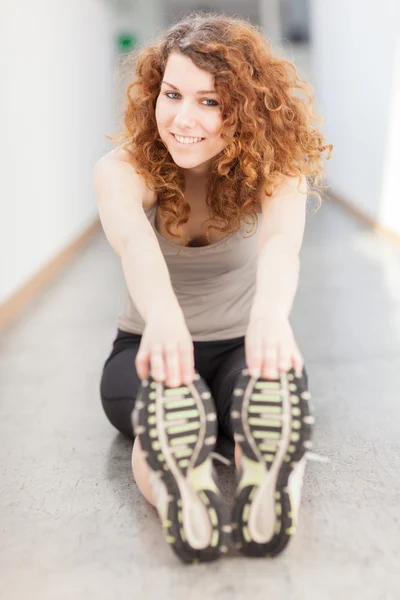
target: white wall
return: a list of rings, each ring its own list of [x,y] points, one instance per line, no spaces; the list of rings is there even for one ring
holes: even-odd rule
[[[400,61],[395,67],[396,45],[399,39],[400,3],[396,0],[330,0],[312,0],[310,4],[312,55],[312,79],[316,93],[316,106],[325,119],[323,129],[329,142],[334,144],[334,156],[327,164],[329,181],[339,194],[368,214],[383,223],[382,208],[386,195],[386,225],[400,233],[400,221],[398,209],[398,193],[392,184],[388,187],[388,182],[393,180],[393,173],[395,144],[390,142],[389,134],[393,136],[393,127],[397,127],[397,141],[400,135],[399,124],[400,105],[394,106],[394,79],[399,75]]]
[[[97,216],[92,186],[92,172],[95,162],[110,147],[104,136],[114,129],[112,100],[113,72],[115,50],[112,39],[113,17],[108,4],[101,0],[9,0],[0,7],[0,77],[1,85],[0,110],[0,163],[1,167],[0,194],[1,211],[0,230],[0,303],[6,300],[86,228]]]

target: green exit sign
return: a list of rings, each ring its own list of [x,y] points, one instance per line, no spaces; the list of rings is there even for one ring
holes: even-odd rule
[[[135,34],[129,33],[122,33],[118,35],[117,43],[118,41],[118,48],[120,52],[129,52],[133,50],[133,49],[136,45],[138,41],[137,37]]]

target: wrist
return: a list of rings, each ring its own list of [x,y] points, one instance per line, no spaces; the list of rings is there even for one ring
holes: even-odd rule
[[[162,301],[157,301],[151,304],[147,307],[146,322],[151,321],[162,319],[163,320],[167,319],[170,320],[172,319],[185,321],[182,309],[176,299],[166,300],[165,299]]]
[[[272,305],[267,302],[256,299],[254,302],[250,312],[250,320],[253,321],[269,319],[273,320],[276,319],[288,319],[290,314],[290,310],[288,307]]]

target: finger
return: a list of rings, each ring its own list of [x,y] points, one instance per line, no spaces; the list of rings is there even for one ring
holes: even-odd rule
[[[287,346],[281,346],[279,350],[279,358],[278,362],[280,371],[288,372],[291,369],[292,365],[292,353],[289,347]]]
[[[246,346],[246,361],[250,376],[257,378],[260,377],[262,365],[262,359],[263,355],[261,342],[256,340],[251,341],[249,340]]]
[[[151,374],[153,378],[157,381],[164,381],[166,376],[166,372],[164,361],[163,349],[161,344],[157,345],[152,345],[151,350],[150,360],[151,366]]]
[[[264,347],[263,355],[262,368],[262,374],[264,378],[270,379],[274,379],[278,377],[278,359],[277,344],[269,344]]]
[[[173,387],[178,387],[181,382],[181,374],[179,360],[178,348],[176,344],[167,344],[165,348],[166,379],[168,386]]]
[[[195,373],[194,357],[193,346],[189,345],[190,346],[181,347],[180,352],[179,350],[180,359],[181,377],[184,384],[189,385],[193,382]]]
[[[145,345],[141,345],[135,359],[135,367],[138,375],[141,380],[143,380],[147,378],[149,374],[149,366],[148,368],[149,360],[149,350]]]
[[[303,372],[304,365],[304,361],[299,351],[295,351],[293,354],[292,359],[293,369],[294,367],[295,371],[297,377],[301,377]]]

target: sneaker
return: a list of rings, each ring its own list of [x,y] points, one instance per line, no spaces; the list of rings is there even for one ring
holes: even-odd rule
[[[231,529],[223,500],[215,481],[215,471],[212,463],[213,451],[216,442],[218,424],[212,396],[204,380],[196,373],[194,382],[187,386],[173,388],[149,378],[142,382],[132,415],[132,421],[135,434],[139,437],[146,461],[150,469],[150,481],[158,513],[162,523],[166,539],[177,556],[185,563],[209,562],[216,559],[228,551],[228,540]]]
[[[242,453],[232,518],[232,535],[236,548],[245,554],[253,557],[274,556],[282,552],[295,532],[301,496],[301,491],[307,452],[311,447],[311,436],[314,419],[311,412],[305,373],[301,378],[296,377],[293,369],[276,380],[251,377],[246,369],[239,375],[233,395],[231,414],[235,441],[240,445]]]

